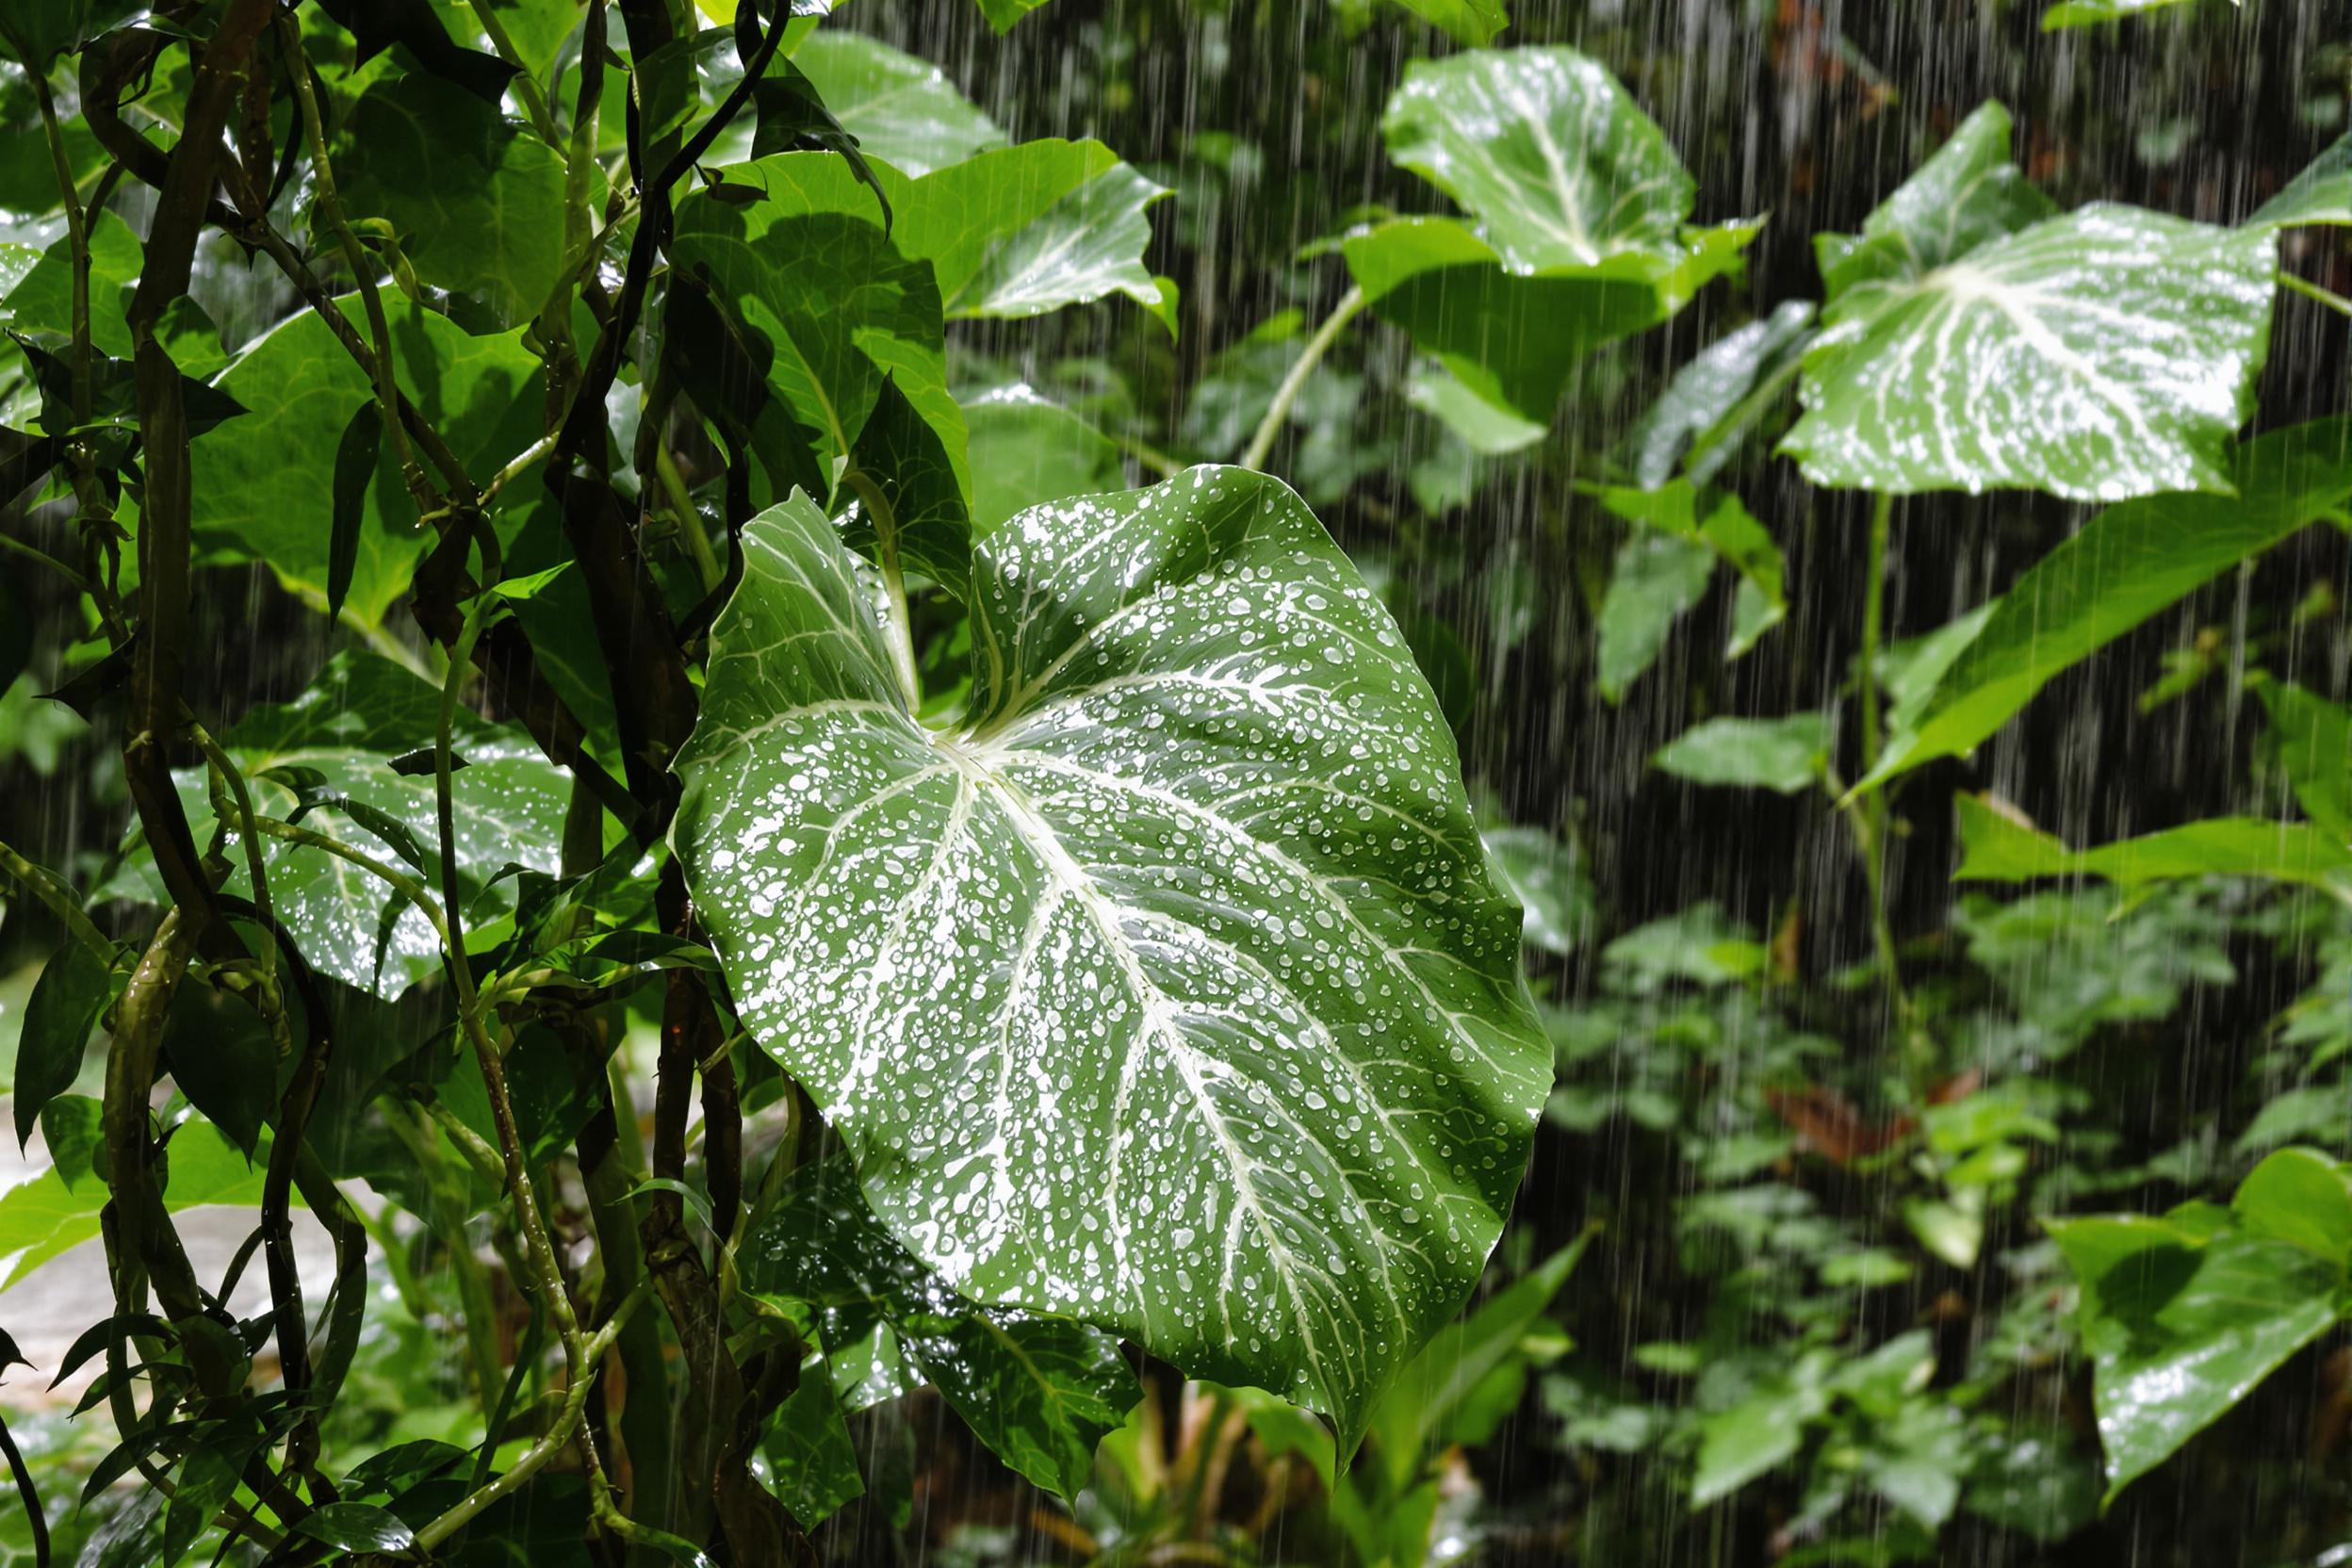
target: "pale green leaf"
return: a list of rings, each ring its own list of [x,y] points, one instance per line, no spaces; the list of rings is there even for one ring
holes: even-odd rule
[[[1460,44],[1485,45],[1510,25],[1510,19],[1501,0],[1393,0],[1397,6],[1443,31]]]
[[[1824,1413],[1828,1401],[1820,1388],[1805,1380],[1781,1380],[1770,1383],[1737,1405],[1702,1416],[1691,1495],[1692,1505],[1705,1508],[1795,1456],[1804,1443],[1805,1424]]]
[[[1041,397],[1023,383],[990,389],[963,400],[973,487],[972,518],[975,530],[985,534],[1029,506],[1121,488],[1125,482],[1118,448],[1110,439],[1074,413]]]
[[[1712,573],[1716,556],[1707,545],[1673,535],[1640,532],[1621,546],[1598,616],[1599,634],[1597,684],[1603,695],[1613,703],[1655,661],[1674,621],[1698,602]]]
[[[102,1183],[85,1182],[71,1189],[55,1168],[49,1168],[0,1193],[0,1260],[8,1263],[8,1274],[0,1290],[11,1288],[54,1257],[101,1233],[101,1214],[111,1197]],[[211,1124],[192,1119],[174,1130],[168,1145],[164,1205],[170,1211],[206,1205],[255,1208],[261,1201],[268,1153],[266,1138],[253,1162]]]
[[[1827,713],[1796,713],[1776,719],[1717,717],[1691,727],[1655,755],[1652,762],[1662,771],[1697,784],[1764,788],[1785,794],[1803,791],[1821,779],[1827,765],[1832,726]]]
[[[1550,1052],[1525,998],[1513,906],[1490,885],[1449,735],[1392,621],[1303,505],[1273,479],[1200,468],[1152,489],[1024,512],[973,549],[974,694],[959,728],[929,731],[911,717],[870,590],[825,518],[803,500],[768,512],[745,531],[745,583],[716,626],[703,719],[678,763],[685,788],[674,836],[745,1023],[815,1097],[857,1160],[874,1207],[913,1250],[974,1298],[1077,1316],[1131,1336],[1194,1375],[1264,1386],[1331,1413],[1349,1449],[1378,1392],[1463,1297],[1498,1231],[1549,1076]]]
[[[863,153],[914,177],[1004,144],[1004,135],[992,121],[952,86],[938,68],[869,37],[825,28],[804,41],[792,58],[845,130],[856,137]]]
[[[2171,494],[2131,501],[2104,510],[2020,577],[1935,682],[1893,714],[1893,736],[1863,784],[1873,785],[1932,760],[1969,752],[2017,712],[2053,677],[2243,560],[2273,547],[2352,496],[2352,423],[2331,418],[2265,435],[2238,449],[2230,478],[2235,498]]]
[[[2151,12],[2172,8],[2190,0],[2061,0],[2044,10],[2040,25],[2045,32],[2122,21]],[[2243,0],[2232,0],[2233,5],[2243,6]]]
[[[2246,227],[2278,227],[2323,224],[2352,225],[2352,133],[2335,141],[2247,220]]]
[[[1534,827],[1488,828],[1482,835],[1493,871],[1501,886],[1524,909],[1523,942],[1562,956],[1571,956],[1593,931],[1597,917],[1596,895],[1579,850],[1570,841]]]

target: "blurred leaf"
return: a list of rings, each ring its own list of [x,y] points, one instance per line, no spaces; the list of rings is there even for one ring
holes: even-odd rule
[[[975,531],[985,536],[1021,510],[1052,501],[1124,488],[1125,479],[1117,446],[1087,421],[1020,383],[988,390],[962,400],[972,479],[972,520]]]
[[[1680,370],[1645,415],[1631,438],[1635,482],[1645,489],[1659,488],[1674,477],[1676,466],[1694,484],[1705,484],[1736,454],[1742,440],[1757,429],[1793,382],[1802,354],[1810,338],[1816,309],[1810,302],[1791,301],[1778,305],[1770,317],[1750,322],[1710,345]]]
[[[2352,841],[2352,716],[2342,707],[2290,682],[2265,680],[2256,688],[2267,712],[2279,760],[2303,811],[2312,824],[2345,841]]]
[[[2062,0],[2044,10],[2040,25],[2044,32],[2117,22],[2183,4],[2187,0]],[[2232,0],[2233,5],[2243,5],[2243,0]]]
[[[1782,1378],[1767,1383],[1759,1391],[1729,1408],[1703,1415],[1698,1422],[1698,1448],[1691,1486],[1691,1505],[1702,1508],[1721,1499],[1795,1456],[1803,1444],[1805,1425],[1826,1412],[1827,1398],[1812,1382]]]
[[[1827,765],[1832,725],[1827,713],[1798,713],[1776,719],[1716,718],[1694,727],[1654,755],[1653,763],[1662,771],[1697,784],[1767,788],[1786,795],[1805,790],[1821,779]]]
[[[1615,703],[1658,657],[1675,620],[1696,604],[1705,592],[1716,560],[1708,546],[1672,536],[1643,532],[1635,534],[1620,547],[1598,616],[1599,633],[1597,684],[1604,698]]]
[[[1501,0],[1395,0],[1396,4],[1445,33],[1460,44],[1484,45],[1511,24]]]
[[[100,1233],[100,1214],[110,1196],[100,1184],[90,1183],[72,1191],[53,1168],[0,1194],[0,1260],[8,1260],[8,1272],[0,1291],[11,1288],[47,1262],[71,1248]],[[169,1178],[163,1197],[169,1211],[206,1205],[257,1207],[262,1194],[266,1149],[257,1151],[253,1164],[215,1128],[201,1120],[189,1120],[174,1130],[168,1147]]]
[[[1577,847],[1570,841],[1532,827],[1488,828],[1482,835],[1490,864],[1505,890],[1520,904],[1525,913],[1522,942],[1562,956],[1570,956],[1590,938],[1596,922],[1596,895]]]
[[[2270,879],[2341,890],[2352,888],[2352,844],[2308,823],[2281,823],[2268,818],[2213,818],[2085,850],[2072,850],[1982,796],[1954,796],[1964,853],[1955,880],[2020,881],[2057,876],[2099,875],[2128,889],[2160,881],[2213,875]]]
[[[792,62],[807,75],[844,129],[857,138],[863,152],[915,178],[1004,142],[1004,132],[951,85],[938,68],[869,37],[827,28],[819,30],[799,46]]]
[[[2246,221],[2247,227],[2281,227],[2311,224],[2352,225],[2352,133],[2335,141]]]

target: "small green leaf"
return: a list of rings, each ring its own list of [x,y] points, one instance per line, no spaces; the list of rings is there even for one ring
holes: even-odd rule
[[[1534,827],[1506,827],[1484,830],[1482,837],[1494,875],[1505,890],[1521,905],[1524,914],[1522,939],[1526,944],[1563,956],[1571,956],[1595,929],[1597,898],[1580,851],[1574,843]]]
[[[1793,1457],[1804,1444],[1805,1425],[1826,1412],[1827,1398],[1816,1384],[1796,1379],[1776,1380],[1730,1408],[1704,1415],[1698,1424],[1699,1444],[1692,1483],[1691,1504],[1703,1508],[1724,1497]]]
[[[1446,34],[1457,42],[1467,45],[1485,45],[1510,25],[1510,19],[1500,0],[1394,0],[1396,5]]]
[[[2047,32],[2108,23],[2117,23],[2148,13],[2170,8],[2190,2],[2186,0],[2061,0],[2045,10],[2040,22],[2041,30]],[[2231,4],[2243,7],[2243,0],[2231,0]]]
[[[2230,1207],[2239,1230],[2248,1235],[2284,1241],[2342,1266],[2352,1261],[2352,1187],[2338,1162],[2309,1149],[2283,1149],[2268,1156],[2242,1182]]]
[[[1707,545],[1669,535],[1639,531],[1620,547],[1598,616],[1598,664],[1596,683],[1605,698],[1615,703],[1658,657],[1675,620],[1696,604],[1705,592],[1715,564],[1715,553]]]
[[[1821,778],[1827,762],[1832,726],[1826,713],[1798,713],[1776,719],[1716,718],[1691,727],[1654,756],[1653,764],[1667,773],[1697,784],[1765,788],[1786,794],[1805,790]]]
[[[358,405],[338,439],[333,474],[331,529],[326,584],[327,613],[331,619],[338,617],[351,583],[357,561],[368,489],[375,477],[383,428],[380,403],[370,400]]]
[[[415,1535],[406,1522],[385,1509],[359,1502],[335,1502],[313,1508],[296,1523],[298,1532],[344,1552],[402,1554],[415,1548]]]
[[[795,1392],[777,1408],[762,1435],[760,1451],[766,1467],[765,1482],[804,1530],[811,1530],[866,1490],[855,1446],[845,1422],[829,1364],[819,1357],[803,1364]]]
[[[16,1130],[22,1149],[45,1106],[71,1086],[81,1069],[88,1038],[110,995],[110,972],[106,961],[78,941],[69,940],[53,955],[36,981],[26,1003],[18,1041],[12,1090]]]
[[[1674,476],[1677,467],[1694,484],[1705,484],[1738,452],[1741,441],[1759,427],[1792,384],[1804,349],[1810,340],[1816,309],[1810,302],[1791,301],[1777,306],[1770,317],[1747,323],[1706,349],[1680,370],[1643,417],[1632,437],[1632,465],[1637,482],[1645,488],[1659,488]]]

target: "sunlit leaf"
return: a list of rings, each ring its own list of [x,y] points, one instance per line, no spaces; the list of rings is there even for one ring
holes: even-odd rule
[[[54,1168],[0,1193],[0,1260],[8,1263],[8,1273],[0,1290],[9,1289],[66,1250],[101,1234],[101,1213],[111,1197],[102,1183],[82,1182],[70,1188]],[[262,1196],[267,1153],[266,1143],[253,1163],[217,1130],[200,1119],[191,1119],[174,1130],[168,1147],[169,1171],[164,1192],[164,1205],[171,1211],[206,1205],[257,1207]]]
[[[1550,1052],[1526,1004],[1512,906],[1491,888],[1448,734],[1386,614],[1314,518],[1277,481],[1202,468],[1149,490],[1025,512],[974,547],[975,694],[960,727],[933,732],[913,721],[870,591],[823,517],[803,501],[769,512],[748,530],[746,582],[718,624],[702,722],[678,765],[686,786],[675,835],[744,1021],[816,1098],[857,1158],[869,1198],[894,1232],[965,1293],[1112,1327],[1195,1374],[1269,1387],[1331,1413],[1351,1447],[1372,1399],[1420,1341],[1449,1317],[1496,1235],[1549,1075]]]
[[[1003,131],[952,85],[938,68],[869,37],[827,28],[817,31],[799,46],[792,60],[815,86],[828,107],[866,153],[914,177],[1004,143]]]

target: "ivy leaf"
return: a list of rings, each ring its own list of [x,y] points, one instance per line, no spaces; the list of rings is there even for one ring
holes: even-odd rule
[[[1004,143],[1004,133],[949,83],[939,68],[866,36],[825,29],[808,38],[793,57],[793,64],[812,82],[826,106],[865,153],[911,176],[920,176]]]
[[[2098,204],[2062,217],[2039,217],[2050,205],[2005,160],[2009,118],[1988,104],[1867,222],[1862,239],[1827,237],[1820,247],[1832,298],[1799,378],[1805,415],[1781,444],[1814,482],[1904,494],[1935,489],[2039,488],[2072,499],[2113,500],[2166,491],[2228,491],[2228,442],[2250,412],[2252,381],[2265,355],[2275,283],[2275,249],[2268,229],[2226,230],[2118,204]]]
[[[2034,565],[1993,605],[1965,646],[1936,650],[1947,662],[1934,681],[1919,680],[1891,716],[1891,739],[1859,788],[1868,788],[1935,759],[1967,753],[1998,730],[2055,676],[2234,565],[2278,544],[2352,496],[2352,422],[2335,417],[2259,437],[2237,449],[2229,481],[2234,498],[2172,494],[2132,500],[2103,511]]]
[[[335,470],[343,433],[372,392],[368,379],[316,313],[305,310],[247,346],[216,383],[253,415],[222,424],[191,443],[194,531],[199,542],[221,558],[256,560],[268,564],[288,590],[315,604],[325,604],[330,581]],[[541,434],[540,363],[514,333],[472,337],[448,318],[388,290],[385,299],[401,388],[481,483]],[[367,627],[378,626],[407,588],[433,535],[419,524],[393,452],[382,452],[365,502],[346,611]],[[337,306],[366,333],[357,297],[345,297]]]
[[[1125,487],[1118,446],[1079,416],[1041,396],[1024,384],[1012,384],[962,399],[972,480],[972,522],[983,535],[1030,506]]]
[[[1351,1449],[1372,1398],[1468,1289],[1500,1227],[1551,1068],[1518,971],[1518,913],[1490,884],[1448,734],[1391,620],[1301,502],[1270,478],[1201,468],[1148,490],[1025,512],[973,548],[974,695],[959,728],[935,732],[915,722],[865,582],[822,514],[804,500],[770,511],[747,529],[745,583],[716,626],[702,722],[677,763],[685,789],[674,837],[746,1024],[815,1096],[857,1159],[868,1197],[896,1234],[973,1298],[1074,1315],[1130,1335],[1194,1375],[1270,1387],[1331,1413]]]
[[[536,318],[555,287],[564,263],[565,168],[558,152],[461,87],[429,76],[393,74],[377,79],[353,106],[335,155],[335,172],[346,204],[390,222],[419,281],[482,302],[497,329],[518,327]]]
[[[18,1039],[12,1091],[16,1131],[22,1150],[45,1105],[71,1087],[80,1070],[88,1038],[111,994],[110,974],[106,962],[79,941],[67,941],[44,964],[26,1002]]]

